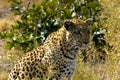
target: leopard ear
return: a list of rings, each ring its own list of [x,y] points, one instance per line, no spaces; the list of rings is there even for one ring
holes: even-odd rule
[[[90,18],[85,21],[85,23],[89,26],[92,24],[93,20],[94,19]]]
[[[70,28],[74,23],[70,21],[66,21],[64,22],[64,26],[68,31]]]

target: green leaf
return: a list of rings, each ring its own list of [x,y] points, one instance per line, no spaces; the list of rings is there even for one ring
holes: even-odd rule
[[[14,44],[13,42],[7,42],[5,48],[9,50],[13,48]]]

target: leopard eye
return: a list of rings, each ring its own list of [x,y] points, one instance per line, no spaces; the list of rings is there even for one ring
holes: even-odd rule
[[[75,33],[79,35],[82,36],[82,33],[79,31],[78,31]]]
[[[82,38],[82,33],[80,32],[79,33],[79,34]]]

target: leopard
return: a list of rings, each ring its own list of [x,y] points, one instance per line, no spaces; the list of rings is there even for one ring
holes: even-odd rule
[[[50,33],[42,45],[37,48],[32,50],[32,51],[26,53],[14,66],[11,70],[8,77],[8,80],[72,80],[76,69],[77,60],[78,54],[81,49],[86,49],[87,46],[90,40],[90,28],[92,20],[91,18],[89,19],[84,20],[75,18],[71,19],[68,19],[63,21],[63,26],[56,31]]]

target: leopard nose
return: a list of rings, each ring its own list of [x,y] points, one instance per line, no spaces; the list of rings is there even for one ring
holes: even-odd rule
[[[89,42],[85,42],[83,43],[87,45],[88,43]]]

